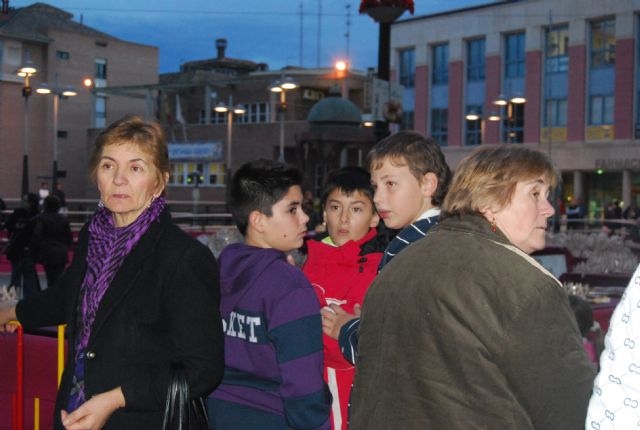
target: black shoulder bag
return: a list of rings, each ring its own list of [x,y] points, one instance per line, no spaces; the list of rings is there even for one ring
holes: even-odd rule
[[[189,389],[184,369],[182,365],[172,365],[171,372],[167,396],[162,430],[209,430],[208,417],[204,398],[200,397],[196,399],[189,399]]]

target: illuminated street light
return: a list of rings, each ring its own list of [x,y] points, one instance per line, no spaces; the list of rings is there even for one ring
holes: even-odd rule
[[[77,95],[77,93],[72,86],[68,85],[63,87],[60,87],[57,82],[57,76],[56,76],[54,85],[50,86],[46,83],[42,83],[36,90],[37,94],[49,95],[49,94],[53,95],[53,160],[52,183],[52,189],[56,191],[57,187],[58,170],[57,166],[58,146],[58,124],[59,102],[60,98],[65,99],[69,97],[73,97]]]
[[[507,97],[501,93],[493,102],[493,104],[499,106],[501,111],[500,115],[494,114],[490,117],[491,121],[505,120],[503,127],[506,127],[506,141],[512,144],[517,136],[517,131],[514,130],[518,116],[517,112],[520,112],[521,116],[524,103],[528,100],[520,93],[515,93],[513,96]],[[511,87],[507,93],[511,93]]]
[[[228,179],[231,171],[232,153],[232,139],[233,117],[235,115],[244,115],[246,112],[246,108],[242,105],[239,104],[234,107],[232,105],[231,97],[228,105],[221,102],[216,105],[214,109],[216,112],[223,113],[227,113],[227,159],[226,163],[227,177]]]
[[[298,85],[294,79],[290,77],[284,77],[279,81],[274,82],[268,89],[272,92],[280,94],[279,110],[280,118],[279,120],[280,124],[280,135],[279,156],[278,161],[285,163],[284,148],[284,118],[287,107],[286,102],[286,92],[294,89],[298,87]]]
[[[21,195],[22,196],[26,195],[29,191],[29,178],[28,155],[28,133],[29,129],[28,120],[28,99],[32,93],[32,89],[30,85],[30,77],[34,75],[37,71],[37,69],[31,60],[27,59],[21,67],[16,70],[16,74],[23,79],[22,95],[24,99],[24,113],[23,148],[23,163],[22,172]]]

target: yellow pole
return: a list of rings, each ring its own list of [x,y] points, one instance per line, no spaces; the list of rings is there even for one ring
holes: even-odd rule
[[[59,325],[58,328],[58,373],[57,384],[59,388],[64,367],[64,335],[65,325]]]
[[[37,396],[34,399],[34,430],[39,430],[40,428],[40,400]]]

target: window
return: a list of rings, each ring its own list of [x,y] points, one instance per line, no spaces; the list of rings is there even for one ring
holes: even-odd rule
[[[95,99],[95,124],[94,124],[96,128],[102,128],[106,127],[106,97],[97,95]]]
[[[600,68],[613,66],[615,63],[615,21],[612,19],[608,20],[591,22],[591,43],[590,52],[591,68]]]
[[[483,107],[480,105],[468,105],[466,109],[467,114],[472,113],[476,114],[480,117],[475,120],[465,119],[466,126],[465,141],[465,145],[471,146],[474,145],[480,145],[482,142],[482,136],[483,118],[482,120],[483,112]]]
[[[467,42],[467,81],[481,81],[485,79],[485,39],[475,39]]]
[[[240,124],[257,123],[264,123],[269,122],[269,103],[251,103],[242,105],[245,109],[245,113],[241,115],[237,115],[234,117],[234,121]],[[212,123],[217,124],[222,124],[227,122],[227,113],[222,113],[212,112]],[[219,114],[215,117],[214,119],[214,114]],[[220,118],[221,114],[224,118]]]
[[[543,121],[543,125],[546,127],[565,127],[567,124],[567,99],[547,99],[545,105],[545,109]]]
[[[523,143],[524,139],[524,103],[519,104],[509,103],[506,108],[507,115],[503,120],[503,142],[510,143]]]
[[[505,36],[505,78],[515,78],[524,77],[525,73],[525,32],[518,32],[520,33],[509,34]]]
[[[211,187],[220,186],[224,186],[226,181],[226,169],[224,163],[213,162],[209,163],[183,162],[170,163],[170,176],[169,185],[176,186],[184,186],[191,187],[195,186],[193,174],[198,171],[201,183],[197,186]]]
[[[414,111],[403,110],[402,115],[401,123],[400,126],[401,130],[413,130],[414,128]]]
[[[63,60],[69,60],[70,56],[69,52],[57,50],[56,53],[56,58]]]
[[[435,142],[442,146],[447,146],[448,130],[448,108],[440,109],[435,108],[431,110],[431,136]]]
[[[432,51],[432,84],[437,85],[446,85],[448,82],[448,64],[449,58],[448,47],[447,43],[433,46]]]
[[[590,125],[600,125],[613,124],[614,108],[614,96],[608,95],[609,96],[601,95],[590,96],[589,117],[590,121],[589,122]]]
[[[6,54],[6,64],[13,65],[20,65],[21,63],[21,50],[19,46],[7,46]]]
[[[546,73],[568,72],[568,62],[569,64],[568,54],[569,34],[567,25],[563,25],[546,29],[545,52],[545,69]]]
[[[95,79],[99,79],[106,80],[107,78],[107,63],[106,59],[96,59],[95,62]]]
[[[410,49],[399,50],[399,83],[406,88],[413,88],[415,85],[415,49]]]

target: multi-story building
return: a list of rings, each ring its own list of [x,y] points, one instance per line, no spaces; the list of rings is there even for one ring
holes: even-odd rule
[[[21,190],[22,164],[24,152],[28,154],[30,191],[37,191],[41,181],[52,182],[54,155],[57,159],[59,175],[58,180],[64,184],[67,195],[71,197],[92,197],[96,195],[87,175],[87,161],[91,146],[87,137],[89,129],[100,128],[128,113],[143,112],[148,101],[103,93],[99,89],[108,86],[149,84],[158,82],[158,51],[156,47],[127,42],[91,28],[73,19],[73,15],[46,4],[38,3],[22,8],[10,8],[8,0],[4,0],[0,16],[0,195],[4,198],[19,198]],[[18,68],[29,61],[38,70],[30,79],[31,95],[22,91],[26,81],[15,74]],[[70,85],[74,86],[78,96],[66,98],[60,94],[57,112],[54,106],[55,93],[66,89]],[[38,94],[35,90],[45,83],[55,91],[47,95]],[[83,88],[84,78],[91,78],[92,88]]]
[[[453,167],[479,144],[526,144],[548,153],[562,174],[564,199],[582,198],[588,200],[591,215],[598,217],[606,202],[615,199],[640,206],[640,72],[638,65],[640,42],[640,0],[573,1],[569,0],[510,0],[403,20],[391,25],[392,79],[404,85],[403,106],[408,115],[404,125],[430,135],[442,145],[449,164]]]
[[[212,211],[224,203],[229,172],[256,158],[283,159],[288,163],[298,165],[306,171],[307,185],[317,194],[328,170],[337,166],[362,162],[367,150],[376,141],[373,129],[363,128],[361,111],[370,112],[375,104],[372,72],[340,72],[331,67],[315,68],[286,67],[280,70],[269,70],[266,64],[226,57],[226,39],[217,39],[215,45],[218,54],[213,58],[184,63],[179,71],[160,75],[159,84],[104,88],[105,92],[155,100],[141,114],[158,119],[165,125],[170,142],[169,152],[172,170],[167,192],[171,199],[186,201],[197,199]],[[271,91],[274,83],[291,80],[296,85],[282,96]],[[232,109],[240,105],[243,113],[218,112],[220,104]],[[341,89],[337,97],[330,97],[334,87]],[[319,102],[322,109],[313,109]]]

